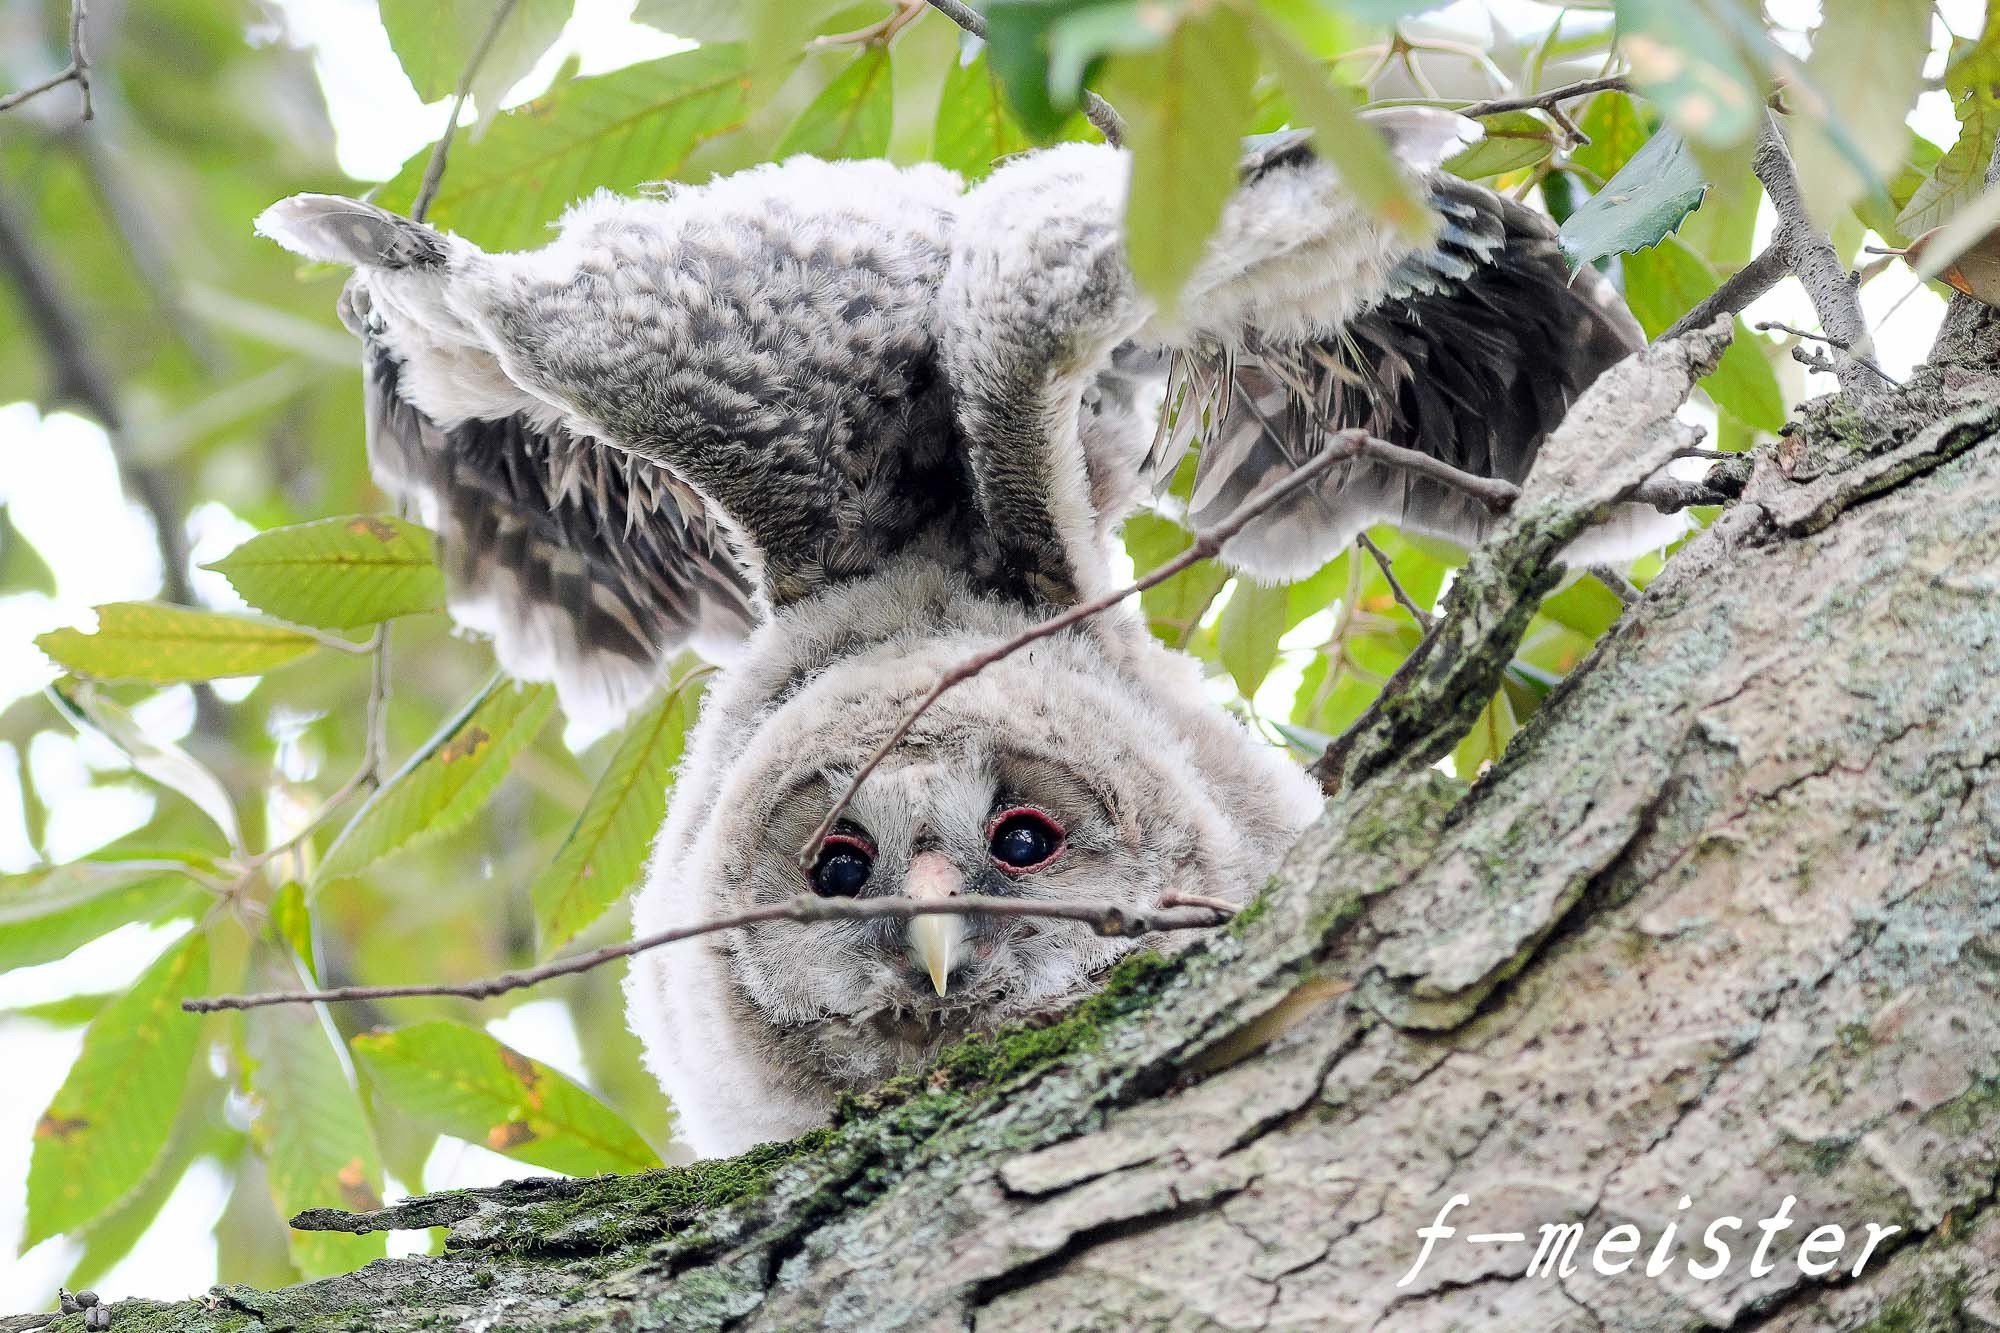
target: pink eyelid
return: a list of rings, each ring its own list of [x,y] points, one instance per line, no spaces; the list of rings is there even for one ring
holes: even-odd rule
[[[822,842],[820,855],[824,857],[828,852],[837,847],[842,847],[857,852],[871,860],[876,856],[876,849],[866,839],[850,834],[836,832],[827,834]]]
[[[1002,824],[1014,817],[1026,815],[1043,821],[1056,834],[1057,844],[1049,856],[1040,861],[1027,866],[1016,867],[996,860],[995,864],[1008,874],[1025,874],[1044,868],[1060,858],[1066,848],[1066,831],[1061,823],[1046,811],[1033,806],[1017,806],[1001,811],[992,818],[986,829],[986,836],[989,842]]]

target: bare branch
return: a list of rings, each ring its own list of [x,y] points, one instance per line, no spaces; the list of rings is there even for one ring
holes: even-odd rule
[[[1518,110],[1539,109],[1557,116],[1571,132],[1582,138],[1581,134],[1561,116],[1559,104],[1564,101],[1605,91],[1627,91],[1629,86],[1626,76],[1618,75],[1582,81],[1534,94],[1497,98],[1452,108],[1457,114],[1474,118]]]
[[[1390,557],[1363,531],[1356,537],[1357,545],[1371,556],[1379,568],[1396,600],[1416,621],[1422,630],[1428,632],[1435,622],[1435,617],[1416,603],[1396,578]]]
[[[1110,104],[1093,92],[1084,90],[1083,104],[1086,117],[1110,145],[1121,146],[1125,139],[1123,119]],[[987,36],[987,26],[983,15],[960,0],[928,0],[930,6],[948,18],[963,31],[983,41]]]
[[[1,113],[66,83],[74,82],[78,87],[82,101],[81,120],[88,121],[95,118],[89,76],[89,61],[84,39],[85,0],[71,0],[68,34],[70,59],[68,65],[56,74],[37,84],[0,98]]]
[[[1760,332],[1781,332],[1801,340],[1824,344],[1840,354],[1841,358],[1859,363],[1891,385],[1897,384],[1895,379],[1870,358],[1857,354],[1839,340],[1822,333],[1815,333],[1776,321],[1761,321],[1754,326]]]
[[[497,0],[492,17],[471,54],[458,82],[447,123],[433,149],[409,215],[414,220],[423,221],[441,184],[458,124],[472,84],[494,41],[515,7],[516,0]]]
[[[809,924],[850,921],[902,920],[931,915],[985,916],[1018,919],[1055,919],[1079,921],[1110,938],[1137,938],[1160,932],[1212,928],[1225,922],[1235,906],[1188,900],[1189,905],[1138,912],[1107,904],[1032,901],[976,895],[941,900],[888,897],[869,899],[826,899],[803,893],[788,901],[653,934],[534,967],[463,983],[433,983],[393,986],[346,986],[323,990],[198,997],[182,1001],[184,1012],[201,1013],[303,1003],[367,1001],[417,996],[483,999],[576,973],[678,941],[759,924],[786,922]]]
[[[1854,276],[1845,268],[1827,236],[1815,226],[1807,213],[1790,152],[1774,119],[1767,113],[1753,159],[1753,168],[1780,220],[1772,244],[1784,252],[1790,271],[1800,279],[1829,338],[1850,352],[1857,364],[1836,364],[1835,371],[1843,390],[1852,393],[1870,393],[1876,386],[1859,373],[1864,367],[1857,362],[1872,350],[1872,341],[1859,304]]]
[[[943,675],[864,762],[799,851],[797,865],[808,872],[826,838],[864,782],[926,712],[952,688],[1034,642],[1074,626],[1216,554],[1249,523],[1309,485],[1337,464],[1364,457],[1429,477],[1473,495],[1495,514],[1510,507],[1520,490],[1504,480],[1467,474],[1435,458],[1351,429],[1332,434],[1322,452],[1208,532],[1198,535],[1191,547],[1134,582],[1077,605],[957,664]]]
[[[1618,598],[1622,605],[1629,607],[1637,603],[1644,594],[1618,570],[1608,565],[1599,564],[1587,567],[1587,573]]]
[[[1668,341],[1708,326],[1721,314],[1737,314],[1790,274],[1789,258],[1784,247],[1775,240],[1770,245],[1733,274],[1662,334],[1656,341]]]

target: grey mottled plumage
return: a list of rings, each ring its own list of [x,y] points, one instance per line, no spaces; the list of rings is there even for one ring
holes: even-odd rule
[[[543,251],[500,255],[352,201],[304,195],[273,206],[259,227],[299,253],[357,266],[342,311],[366,345],[375,474],[442,532],[460,617],[490,632],[509,670],[556,681],[570,710],[613,718],[656,683],[661,660],[687,641],[730,665],[708,694],[634,918],[644,932],[814,891],[932,895],[979,892],[1150,905],[1171,890],[1242,896],[1260,881],[1316,807],[1316,792],[1292,765],[1206,701],[1195,666],[1156,644],[1129,610],[1101,616],[1005,660],[945,696],[861,790],[811,875],[791,859],[855,768],[945,667],[1110,584],[1116,526],[1202,436],[1193,522],[1211,524],[1353,423],[1486,474],[1519,478],[1573,396],[1638,336],[1592,273],[1572,287],[1541,217],[1436,171],[1472,130],[1448,113],[1405,110],[1379,122],[1440,215],[1437,242],[1416,247],[1381,229],[1295,140],[1260,143],[1175,316],[1163,317],[1133,287],[1122,249],[1125,161],[1115,149],[1073,144],[1017,158],[971,189],[940,169],[797,159],[648,199],[586,200]],[[630,1015],[696,1149],[722,1153],[815,1124],[840,1092],[905,1067],[963,1031],[1053,1007],[1083,991],[1122,947],[1069,923],[933,917],[922,923],[750,928],[634,959]],[[1357,463],[1229,544],[1233,562],[1270,577],[1311,568],[1380,519],[1470,541],[1485,521],[1447,492]],[[1620,535],[1635,549],[1659,541],[1658,527]]]

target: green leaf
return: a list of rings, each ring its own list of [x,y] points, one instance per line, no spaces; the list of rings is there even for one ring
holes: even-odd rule
[[[1108,53],[1141,51],[1157,46],[1183,6],[1175,0],[1168,0],[1144,10],[1137,0],[995,0],[985,8],[990,59],[1011,105],[1029,134],[1041,142],[1053,137],[1081,103],[1085,83],[1095,77]]]
[[[211,899],[192,879],[151,866],[140,869],[100,860],[68,863],[0,877],[0,972],[51,961],[118,927],[135,922],[159,923],[196,915]]]
[[[887,150],[893,121],[893,82],[887,45],[870,45],[824,88],[789,127],[772,153],[774,160],[801,153],[827,159],[881,157]]]
[[[1729,12],[1738,0],[1617,0],[1615,8],[1620,36],[1619,49],[1631,66],[1633,84],[1662,108],[1670,122],[1692,139],[1718,146],[1742,143],[1754,133],[1763,110],[1760,74],[1744,51],[1743,16]],[[1758,33],[1756,63],[1763,63],[1766,40]]]
[[[206,1154],[226,1162],[241,1146],[241,1140],[221,1117],[221,1083],[197,1066],[176,1108],[172,1109],[167,1142],[138,1186],[115,1207],[92,1222],[83,1232],[67,1237],[84,1247],[63,1284],[75,1290],[94,1286],[150,1232],[193,1161]]]
[[[936,120],[933,159],[972,181],[986,175],[1000,158],[1026,150],[1032,142],[1007,106],[1001,85],[984,49],[971,60],[955,62],[947,74]]]
[[[555,698],[550,685],[519,687],[497,674],[457,716],[446,722],[388,783],[375,792],[336,838],[314,876],[315,885],[352,876],[390,854],[463,826],[498,788],[514,755],[535,737],[553,709]]]
[[[308,1207],[333,1207],[362,1212],[381,1207],[382,1165],[359,1097],[350,1079],[338,1038],[321,1007],[300,1005],[257,1008],[244,1014],[245,1046],[249,1061],[247,1087],[254,1109],[250,1135],[268,1168],[270,1192],[281,1215],[290,1216]],[[351,1236],[325,1232],[291,1231],[291,1257],[306,1279],[351,1270],[385,1253],[384,1235]],[[271,986],[298,985],[297,970],[267,953],[253,972]]]
[[[0,504],[0,587],[13,591],[31,591],[53,596],[57,590],[53,572],[39,552],[19,531],[12,520],[10,507]]]
[[[1821,17],[1801,79],[1795,80],[1786,97],[1795,110],[1788,137],[1802,194],[1810,216],[1829,227],[1847,205],[1885,184],[1901,163],[1910,137],[1905,121],[1922,87],[1923,68],[1930,44],[1931,7],[1911,0],[1822,0]]]
[[[1626,302],[1650,338],[1656,337],[1720,284],[1718,278],[1698,256],[1677,241],[1627,256],[1623,262]],[[1734,338],[1715,371],[1700,383],[1721,408],[1753,427],[1775,433],[1786,420],[1785,399],[1763,350],[1769,342],[1750,333],[1739,318]]]
[[[273,933],[281,940],[314,983],[318,982],[316,957],[312,936],[312,922],[303,886],[296,881],[287,881],[272,898],[270,909],[270,919]]]
[[[566,80],[542,97],[498,117],[483,142],[458,148],[428,219],[493,249],[528,248],[548,241],[547,225],[570,203],[598,189],[630,192],[642,183],[674,177],[698,145],[738,127],[746,113],[747,64],[741,46],[703,47],[594,77]],[[430,157],[428,148],[414,155],[382,190],[379,202],[393,209],[408,209]]]
[[[467,67],[492,23],[501,0],[378,0],[381,17],[396,56],[422,101],[433,102],[453,95]],[[486,48],[470,87],[482,125],[491,119],[504,95],[525,77],[558,36],[571,15],[573,0],[517,0]]]
[[[1943,158],[1944,150],[1911,131],[1903,164],[1883,189],[1874,191],[1855,204],[1854,213],[1863,225],[1875,231],[1889,246],[1906,247],[1914,237],[1902,230],[1899,215],[1909,204]]]
[[[123,602],[96,607],[98,626],[93,634],[69,627],[45,633],[34,641],[57,664],[79,675],[95,679],[163,684],[262,674],[300,658],[318,645],[312,637],[297,630],[248,617],[153,603]]]
[[[96,1018],[106,1005],[117,997],[118,992],[90,992],[70,995],[47,1001],[10,1008],[0,1012],[11,1018],[22,1018],[60,1028],[84,1027]]]
[[[1236,183],[1243,135],[1254,111],[1251,95],[1257,63],[1244,20],[1233,10],[1218,8],[1186,18],[1158,49],[1120,60],[1112,69],[1108,94],[1125,115],[1132,170],[1125,222],[1129,264],[1135,280],[1166,312],[1177,309],[1183,284],[1196,265]]]
[[[426,529],[389,516],[357,515],[322,519],[259,533],[205,568],[223,573],[241,596],[257,609],[295,623],[333,630],[375,624],[394,617],[440,609],[444,602],[444,581],[435,561],[432,535]]]
[[[1572,150],[1569,160],[1593,174],[1601,181],[1609,181],[1649,140],[1649,132],[1632,97],[1622,92],[1607,92],[1594,95],[1578,124],[1591,141]]]
[[[1345,186],[1368,209],[1413,240],[1427,238],[1435,224],[1432,213],[1417,196],[1380,135],[1354,108],[1350,94],[1330,86],[1322,67],[1295,44],[1289,35],[1274,22],[1262,21],[1255,34],[1284,89],[1299,123],[1313,131],[1313,150],[1337,169]]]
[[[1678,132],[1663,127],[1596,193],[1563,222],[1559,232],[1560,246],[1575,268],[1612,254],[1629,253],[1653,246],[1675,230],[1700,203],[1708,187],[1695,158]]]
[[[200,931],[191,931],[153,964],[126,994],[106,1007],[86,1031],[79,1057],[35,1129],[28,1184],[28,1213],[23,1249],[50,1236],[78,1230],[114,1207],[140,1183],[166,1142],[172,1120],[162,1109],[179,1104],[197,1049],[203,1020],[179,1010],[181,999],[203,993],[208,983],[208,944]]]
[[[1481,118],[1485,137],[1447,161],[1444,168],[1461,178],[1476,179],[1493,176],[1532,165],[1548,157],[1554,146],[1551,128],[1530,111],[1512,111]]]
[[[1217,625],[1220,658],[1243,698],[1250,699],[1277,662],[1279,641],[1287,625],[1288,591],[1285,587],[1265,587],[1238,577]]]
[[[129,758],[136,770],[167,790],[183,796],[205,813],[223,834],[232,849],[241,849],[241,834],[233,800],[218,776],[179,746],[149,736],[130,713],[92,684],[71,682],[66,689],[60,682],[48,692],[59,708],[79,731],[93,731],[106,738]]]
[[[1171,646],[1183,646],[1193,637],[1201,619],[1230,576],[1214,561],[1201,561],[1141,594],[1141,605],[1154,636]],[[1147,574],[1181,553],[1193,544],[1193,537],[1181,526],[1152,513],[1139,512],[1128,517],[1121,534],[1139,575]]]
[[[660,1165],[657,1155],[626,1123],[587,1090],[542,1063],[524,1056],[477,1029],[446,1020],[356,1035],[351,1044],[371,1079],[393,1105],[444,1132],[515,1158],[572,1175],[641,1170]]]
[[[1945,74],[1946,87],[1954,99],[1954,111],[1959,124],[1958,136],[1897,216],[1896,225],[1905,236],[1913,238],[1943,225],[1984,192],[1984,179],[2000,129],[2000,46],[2000,6],[1989,6],[1986,28],[1978,41],[1954,41]]]
[[[632,721],[555,858],[531,887],[540,951],[545,957],[577,934],[638,883],[666,810],[668,790],[684,747],[686,731],[698,707],[700,688],[692,683],[669,694],[644,715]]]
[[[1454,771],[1459,778],[1470,781],[1476,779],[1486,765],[1497,760],[1506,744],[1519,729],[1516,712],[1504,689],[1495,694],[1483,709],[1474,727],[1458,743],[1453,752]]]

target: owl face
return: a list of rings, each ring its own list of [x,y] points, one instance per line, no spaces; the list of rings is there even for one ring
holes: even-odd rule
[[[786,707],[836,724],[795,731],[776,718],[738,765],[756,779],[729,785],[746,805],[730,823],[744,835],[719,866],[720,908],[733,911],[788,901],[803,892],[829,898],[987,896],[1148,909],[1175,886],[1192,891],[1217,868],[1209,853],[1234,842],[1219,819],[1208,829],[1207,803],[1187,790],[1189,766],[1099,662],[1086,674],[1052,653],[1037,661],[1005,662],[942,701],[857,792],[809,871],[798,868],[795,855],[842,791],[861,759],[906,706],[893,692],[842,672]],[[938,915],[911,919],[752,927],[725,941],[732,988],[785,1042],[787,1058],[816,1066],[839,1084],[862,1085],[916,1061],[945,1039],[1056,1006],[1083,991],[1130,943],[1101,937],[1087,924],[1052,919]],[[785,757],[775,773],[760,761],[766,743]]]

